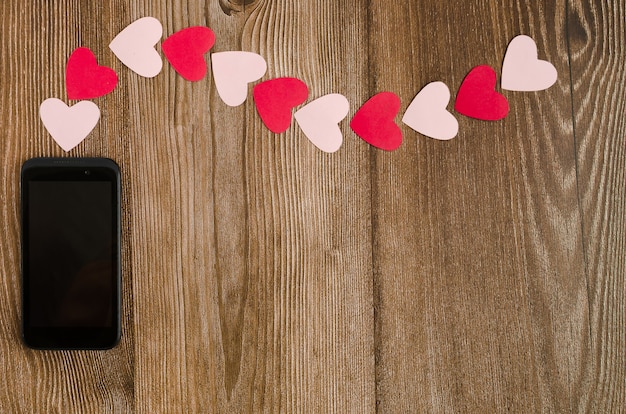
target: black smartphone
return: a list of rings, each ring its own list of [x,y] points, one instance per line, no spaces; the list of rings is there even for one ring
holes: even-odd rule
[[[120,340],[120,294],[121,276],[120,253],[120,172],[116,162],[105,158],[36,158],[25,161],[21,171],[22,265],[22,316],[23,338],[27,346],[37,349],[108,349],[114,347]]]

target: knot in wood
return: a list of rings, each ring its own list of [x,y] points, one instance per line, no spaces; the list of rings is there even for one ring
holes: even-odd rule
[[[230,16],[234,13],[240,12],[244,11],[246,6],[253,4],[256,0],[219,0],[220,7],[221,7],[224,13]]]

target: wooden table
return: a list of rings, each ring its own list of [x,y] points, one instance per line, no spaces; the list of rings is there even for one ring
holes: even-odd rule
[[[620,412],[626,405],[626,9],[623,0],[328,0],[44,1],[5,0],[0,5],[0,412]],[[123,173],[123,342],[111,351],[43,352],[26,349],[20,341],[19,180],[21,162],[33,156],[107,156],[119,162]],[[204,81],[189,83],[167,63],[156,78],[146,80],[125,67],[108,48],[109,41],[131,21],[153,15],[164,24],[164,37],[195,24],[209,26],[216,33],[213,51],[257,51],[269,63],[265,80],[294,75],[309,85],[311,99],[340,92],[352,104],[348,118],[340,124],[345,144],[332,155],[317,150],[293,122],[286,133],[274,134],[263,125],[251,97],[243,106],[229,107],[218,97],[210,70]],[[536,39],[540,58],[554,63],[560,77],[554,86],[541,92],[502,92],[510,103],[510,115],[499,122],[478,121],[455,112],[461,131],[451,142],[431,140],[399,122],[404,111],[421,88],[431,81],[445,81],[454,98],[464,77],[475,65],[490,64],[499,75],[507,43],[519,33]],[[51,96],[69,102],[65,91],[65,61],[77,46],[91,47],[101,64],[113,68],[120,77],[114,93],[93,100],[103,112],[98,126],[83,143],[67,154],[50,138],[37,114],[40,103]],[[363,142],[349,127],[349,120],[367,99],[381,91],[393,91],[403,100],[397,119],[404,133],[404,142],[397,151],[382,151]]]

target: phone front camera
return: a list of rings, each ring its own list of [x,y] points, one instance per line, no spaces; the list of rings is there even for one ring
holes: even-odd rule
[[[91,173],[91,171],[89,170],[85,170],[84,173],[86,175],[90,175]]]

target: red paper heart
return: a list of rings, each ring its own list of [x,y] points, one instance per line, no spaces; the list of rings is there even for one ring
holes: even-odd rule
[[[194,26],[178,31],[171,35],[162,43],[161,47],[165,56],[176,71],[185,79],[191,81],[198,81],[203,79],[207,71],[207,65],[204,56],[212,47],[215,42],[215,36],[213,31],[207,27],[199,26]]]
[[[371,145],[378,148],[389,151],[393,151],[401,145],[403,138],[401,130],[395,122],[395,118],[400,110],[401,103],[400,99],[396,94],[389,92],[381,92],[371,98],[357,111],[350,124],[353,131],[362,139]]]
[[[113,91],[117,85],[118,79],[117,75],[111,68],[98,65],[96,58],[92,51],[88,48],[84,47],[80,47],[73,51],[68,60],[66,67],[66,87],[68,98],[72,100],[80,100],[96,98],[107,94]]]
[[[505,118],[509,111],[509,105],[507,99],[502,95],[495,91],[497,79],[496,72],[489,66],[484,65],[475,67],[471,70],[462,83],[458,92],[455,104],[455,110],[463,115],[476,119],[496,121]]]
[[[303,103],[307,100],[309,92],[307,85],[302,81],[296,78],[276,78],[261,83],[255,86],[253,90],[254,101],[258,112],[262,120],[269,130],[275,133],[281,133],[287,130],[291,123],[293,108]]]

